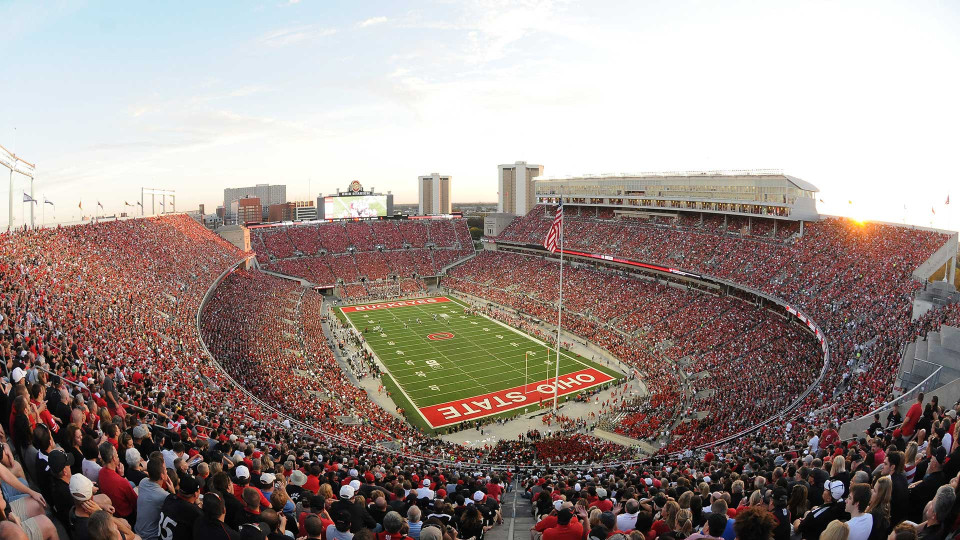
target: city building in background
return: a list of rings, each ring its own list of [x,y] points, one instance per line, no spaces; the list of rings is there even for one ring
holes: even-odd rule
[[[307,221],[316,220],[318,217],[317,207],[314,200],[307,201],[295,201],[295,212],[294,221]]]
[[[261,201],[262,216],[257,221],[262,221],[268,218],[267,212],[269,207],[276,204],[282,204],[287,202],[286,185],[258,184],[250,187],[230,188],[224,189],[224,208],[228,210],[224,221],[237,220],[236,214],[231,212],[231,204],[238,199],[254,197]]]
[[[431,173],[430,175],[420,176],[418,180],[418,187],[419,199],[418,213],[421,215],[451,214],[451,202],[450,191],[451,177],[447,175],[441,175],[437,173]]]
[[[530,164],[524,161],[518,161],[512,164],[498,165],[498,212],[511,214],[524,215],[536,204],[534,188],[534,178],[543,175],[543,166]]]
[[[267,221],[271,222],[288,221],[293,221],[294,219],[296,206],[292,201],[287,203],[283,203],[270,205],[267,212],[268,216]]]
[[[263,209],[260,198],[256,197],[248,197],[232,201],[230,204],[230,213],[234,218],[237,224],[242,224],[255,223],[263,221]]]

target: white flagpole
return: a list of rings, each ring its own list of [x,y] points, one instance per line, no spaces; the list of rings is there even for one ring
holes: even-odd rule
[[[557,332],[556,355],[555,377],[554,386],[554,400],[553,409],[555,413],[558,407],[559,385],[560,343],[561,331],[562,313],[563,291],[562,287],[563,279],[563,253],[564,231],[564,211],[561,205],[560,251],[560,264],[559,285],[560,289],[559,293],[558,316]]]

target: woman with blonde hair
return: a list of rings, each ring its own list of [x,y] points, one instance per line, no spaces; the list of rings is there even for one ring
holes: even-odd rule
[[[838,520],[831,521],[820,537],[821,540],[847,540],[849,536],[849,528],[847,524]]]
[[[652,529],[659,535],[668,532],[677,530],[677,515],[680,510],[679,504],[675,501],[669,500],[660,512],[660,519],[654,522]]]
[[[916,472],[919,451],[918,450],[918,444],[916,441],[912,441],[907,445],[904,457],[904,469],[903,471],[908,483],[912,483]]]
[[[888,475],[879,478],[872,489],[872,496],[869,504],[867,510],[873,517],[874,529],[886,532],[890,527],[890,503],[892,495],[892,478]]]
[[[830,474],[831,472],[830,480],[834,480],[842,482],[844,486],[844,491],[843,498],[846,498],[849,492],[851,474],[846,469],[846,462],[844,456],[837,456],[833,459]]]
[[[731,488],[731,499],[730,503],[731,507],[736,508],[740,506],[741,499],[743,498],[744,484],[743,480],[737,479],[732,483]]]
[[[680,509],[677,514],[676,519],[676,528],[672,530],[680,531],[684,537],[691,535],[693,531],[692,514],[689,509]]]
[[[690,503],[693,496],[693,491],[686,491],[676,500],[679,505],[680,509],[690,509]]]
[[[324,498],[325,500],[329,500],[334,498],[332,487],[329,483],[324,483],[320,485],[318,490],[317,495]]]
[[[751,493],[749,499],[748,506],[756,506],[763,505],[763,496],[760,490],[756,490]]]

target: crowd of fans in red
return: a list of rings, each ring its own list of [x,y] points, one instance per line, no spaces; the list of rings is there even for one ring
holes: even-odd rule
[[[806,332],[763,309],[733,298],[678,288],[630,276],[572,264],[564,271],[565,327],[604,348],[611,344],[612,353],[640,373],[652,395],[618,426],[616,431],[637,438],[657,437],[671,424],[698,411],[709,411],[709,416],[684,437],[673,436],[673,445],[680,448],[716,440],[752,426],[779,411],[798,397],[818,377],[824,363],[818,343]],[[443,285],[490,300],[552,323],[558,299],[559,268],[555,261],[502,251],[487,251],[453,269]],[[748,394],[759,384],[775,390],[753,400],[730,400],[730,395]],[[683,359],[678,369],[670,369]]]
[[[917,335],[918,327],[910,322],[911,295],[922,285],[911,279],[911,272],[947,240],[944,235],[922,230],[834,218],[807,224],[803,236],[795,236],[796,227],[778,227],[777,234],[760,237],[745,235],[743,228],[723,227],[720,218],[660,220],[615,219],[611,211],[569,208],[565,222],[565,249],[598,254],[612,254],[627,259],[673,267],[726,280],[782,298],[815,319],[828,337],[831,353],[835,359],[820,386],[810,394],[798,410],[818,413],[803,420],[819,424],[857,416],[888,400],[903,343]],[[513,222],[496,240],[502,243],[541,244],[553,217],[543,205]],[[473,294],[496,301],[504,299],[504,291],[473,289]],[[765,436],[783,435],[784,425],[766,427]],[[556,284],[545,286],[542,282],[530,287],[540,290],[556,290]],[[571,331],[584,324],[573,317]],[[707,353],[700,362],[715,363]],[[535,314],[538,308],[529,312],[522,303],[518,309]],[[572,311],[580,311],[580,306],[568,304]],[[651,305],[648,298],[639,305]]]
[[[459,259],[474,254],[473,243],[464,219],[432,219],[428,220],[383,220],[348,222],[326,222],[301,225],[283,225],[252,228],[251,242],[259,262],[264,269],[306,279],[315,284],[325,286],[358,284],[362,281],[386,281],[390,278],[416,278],[438,275],[443,268]],[[351,299],[370,297],[375,291],[362,292],[358,286],[346,291]]]
[[[637,539],[681,537],[702,524],[716,537],[728,526],[745,539],[767,527],[813,539],[835,523],[861,531],[865,511],[885,534],[903,518],[922,523],[920,535],[938,539],[957,529],[956,482],[960,460],[951,407],[915,405],[905,416],[914,433],[880,427],[864,440],[839,441],[824,431],[818,444],[798,442],[810,426],[855,415],[887,399],[901,343],[928,329],[960,320],[958,309],[934,311],[911,323],[906,300],[915,287],[908,275],[944,239],[933,233],[831,220],[809,226],[801,239],[745,239],[721,233],[699,233],[719,240],[682,241],[689,229],[633,223],[628,235],[596,234],[600,250],[719,276],[781,297],[809,313],[826,331],[834,358],[823,384],[801,405],[803,420],[786,439],[781,424],[750,434],[724,455],[692,455],[687,444],[681,457],[662,457],[643,464],[592,467],[587,463],[628,456],[628,452],[584,435],[504,442],[489,450],[467,450],[426,437],[372,405],[363,392],[346,383],[321,329],[321,296],[259,272],[232,271],[214,291],[197,327],[197,312],[211,284],[246,256],[183,215],[2,234],[0,238],[0,318],[6,374],[4,427],[14,445],[3,450],[4,502],[0,530],[14,537],[53,538],[44,502],[71,533],[88,530],[90,538],[152,538],[149,519],[168,503],[196,505],[198,491],[207,496],[191,519],[230,540],[240,522],[265,523],[259,539],[285,530],[337,534],[343,514],[350,515],[344,532],[399,538],[376,493],[392,508],[405,510],[421,498],[424,510],[451,516],[429,540],[479,537],[497,519],[498,479],[462,461],[480,459],[512,464],[580,462],[560,469],[537,465],[526,482],[539,514],[568,522],[568,512],[581,517],[580,535],[601,539],[625,532]],[[672,402],[697,411],[677,368],[656,359],[673,358],[685,371],[714,370],[736,353],[744,387],[692,381],[726,393],[734,414],[782,406],[778,396],[796,395],[816,366],[816,344],[790,326],[728,299],[708,297],[618,275],[571,267],[569,302],[568,327],[632,365],[645,366],[651,411]],[[475,263],[454,270],[450,285],[549,321],[553,273],[547,261],[529,260],[539,271],[492,290],[466,278]],[[636,298],[603,298],[584,289],[589,281],[643,294],[644,287],[658,287],[648,314],[636,313]],[[723,433],[727,426],[698,424],[672,430],[691,443],[704,433]],[[151,503],[143,494],[155,471],[167,498]],[[370,443],[391,438],[417,457],[402,457]],[[798,380],[795,387],[770,370],[774,361]],[[583,218],[583,230],[611,228],[603,219]],[[12,485],[6,473],[33,481],[40,490]],[[899,475],[909,466],[919,482],[909,489]],[[709,514],[737,516],[714,529]],[[466,499],[484,504],[477,520]],[[658,235],[670,246],[643,243]],[[737,331],[752,337],[735,347]],[[139,482],[142,504],[128,484]],[[860,484],[874,484],[864,501]],[[342,227],[344,242],[358,231]],[[518,299],[524,286],[538,294]],[[207,357],[202,334],[218,362]],[[408,513],[406,532],[419,522]],[[34,503],[12,504],[21,494]],[[568,231],[566,248],[577,241]],[[918,452],[908,442],[923,442]]]

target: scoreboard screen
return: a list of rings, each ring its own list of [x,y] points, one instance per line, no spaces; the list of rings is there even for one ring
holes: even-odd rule
[[[387,197],[383,195],[360,195],[356,196],[324,197],[324,219],[369,218],[387,216]]]

